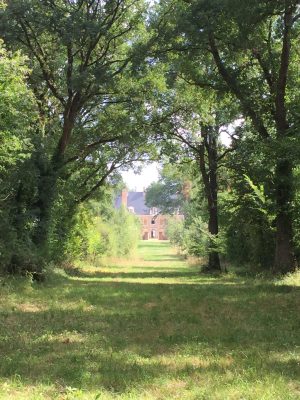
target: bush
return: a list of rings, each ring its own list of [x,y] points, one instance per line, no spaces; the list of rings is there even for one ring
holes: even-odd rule
[[[89,205],[80,207],[73,219],[73,223],[69,231],[68,237],[64,245],[63,253],[68,261],[79,259],[94,259],[99,256],[129,256],[136,249],[138,241],[140,238],[140,223],[136,216],[130,213],[123,208],[117,210],[111,209],[109,215],[103,215],[95,214],[95,209]]]
[[[179,248],[181,252],[185,254],[190,255],[201,257],[207,255],[208,234],[207,229],[205,224],[200,217],[195,218],[189,220],[189,224],[185,221],[175,219],[171,217],[168,221],[167,234],[170,240],[171,244]]]
[[[184,221],[176,219],[169,217],[167,223],[167,227],[166,232],[171,244],[177,247],[182,251],[184,250]]]
[[[122,207],[118,210],[114,210],[111,220],[112,226],[112,230],[111,251],[111,255],[120,256],[128,256],[136,249],[141,233],[141,228],[139,219],[133,214],[127,211],[125,208]]]
[[[246,191],[240,193],[236,190],[222,195],[220,200],[222,213],[220,219],[225,233],[226,249],[226,257],[228,261],[241,265],[245,264],[250,265],[256,270],[269,269],[273,263],[275,243],[274,232],[274,221],[273,216],[268,208],[269,204],[266,202],[259,201],[258,196],[254,195],[252,190]]]

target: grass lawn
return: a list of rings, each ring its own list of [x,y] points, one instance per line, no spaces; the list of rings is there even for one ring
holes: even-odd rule
[[[297,277],[275,282],[259,281],[228,275],[224,277],[201,276],[196,267],[190,266],[176,255],[167,242],[140,242],[138,256],[132,260],[110,260],[106,267],[85,267],[72,277],[59,272],[44,284],[33,284],[28,280],[0,280],[0,399],[143,399],[246,400],[251,399],[268,400],[300,399],[300,288],[297,284]]]

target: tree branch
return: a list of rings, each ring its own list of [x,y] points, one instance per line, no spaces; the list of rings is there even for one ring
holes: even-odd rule
[[[287,120],[287,114],[285,101],[286,89],[288,73],[290,58],[291,40],[290,36],[293,23],[293,7],[286,7],[284,17],[284,25],[280,65],[277,83],[276,97],[275,101],[276,113],[276,120],[277,130],[280,135],[285,134],[289,126]]]
[[[64,164],[65,165],[78,160],[81,158],[83,159],[87,157],[87,156],[92,152],[88,150],[92,150],[99,145],[105,144],[108,143],[112,143],[117,141],[121,138],[117,137],[113,137],[113,138],[100,139],[94,142],[87,145],[81,153],[66,160]]]
[[[248,94],[243,94],[235,77],[227,70],[222,61],[216,44],[215,39],[212,33],[209,33],[209,39],[210,49],[212,54],[219,73],[227,84],[229,88],[232,92],[237,97],[240,102],[245,114],[249,116],[254,126],[260,135],[264,138],[268,138],[269,134],[266,128],[262,119],[254,109],[251,104],[251,99],[249,99]]]
[[[263,72],[264,77],[269,87],[271,95],[272,94],[274,94],[275,90],[274,83],[275,85],[275,80],[273,76],[272,77],[272,73],[268,68],[264,62],[259,51],[257,49],[253,49],[252,52],[253,55],[257,61]]]
[[[107,171],[95,185],[84,195],[78,200],[75,202],[78,204],[82,203],[92,196],[92,194],[99,188],[103,185],[104,185],[105,181],[110,174],[117,168],[115,164],[113,162],[111,166]]]
[[[23,18],[19,19],[18,19],[22,29],[25,36],[27,46],[31,52],[35,57],[40,65],[43,76],[47,85],[54,96],[54,97],[58,99],[63,106],[66,104],[64,98],[59,93],[57,89],[52,82],[53,80],[50,72],[46,65],[46,63],[43,57],[43,53],[39,54],[35,49],[31,41],[30,36],[26,27],[26,25],[22,19]],[[39,44],[38,47],[40,48]]]
[[[236,150],[236,147],[229,147],[231,148],[227,148],[217,159],[218,162],[222,160],[227,154]]]

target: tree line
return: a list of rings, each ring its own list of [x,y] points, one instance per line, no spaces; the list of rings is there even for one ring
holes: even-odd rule
[[[26,269],[39,270],[57,253],[57,242],[66,243],[81,206],[93,199],[103,203],[107,188],[120,182],[119,168],[131,166],[136,160],[163,159],[166,164],[171,164],[182,182],[191,181],[190,209],[185,223],[197,239],[194,248],[202,248],[200,216],[207,228],[206,250],[209,270],[221,270],[219,242],[224,234],[227,259],[256,263],[277,273],[291,272],[296,266],[299,243],[298,169],[299,81],[297,47],[299,43],[299,2],[294,0],[274,1],[199,0],[168,0],[151,4],[141,0],[29,0],[4,0],[0,7],[0,35],[1,39],[0,70],[1,197],[0,201],[1,223],[1,269],[15,273]],[[231,140],[225,145],[221,139],[225,134]]]

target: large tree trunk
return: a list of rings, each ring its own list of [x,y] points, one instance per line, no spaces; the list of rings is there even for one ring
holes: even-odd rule
[[[276,204],[276,244],[274,266],[275,272],[285,273],[294,270],[293,242],[292,215],[291,207],[294,196],[292,162],[287,158],[281,158],[281,154],[279,154],[275,172]],[[291,35],[294,19],[293,13],[296,12],[296,4],[289,4],[289,2],[285,2],[285,9],[283,21],[283,31],[281,57],[278,78],[276,84],[275,111],[275,119],[279,144],[283,138],[287,136],[290,127],[287,116],[286,97],[286,92],[290,61],[291,49],[292,44],[291,39]]]
[[[209,218],[208,229],[210,234],[215,238],[217,237],[219,232],[218,219],[218,213],[217,198],[214,199],[216,200],[212,203],[214,204],[209,204]],[[215,249],[215,245],[213,242],[209,244],[209,252],[208,269],[211,270],[215,270],[220,271],[221,269],[219,254]]]
[[[292,163],[287,159],[285,160],[280,160],[277,164],[275,177],[276,191],[276,204],[277,208],[276,217],[276,242],[274,266],[275,272],[282,273],[293,271],[295,266],[293,250],[293,233],[292,224],[291,203],[293,199],[293,186]]]
[[[199,160],[200,170],[204,185],[209,215],[208,230],[211,237],[208,246],[208,260],[207,271],[221,271],[221,267],[219,255],[214,240],[217,236],[219,232],[218,217],[218,202],[217,165],[218,161],[217,148],[217,141],[212,127],[206,127],[202,126],[201,134],[203,141],[200,146],[199,151]],[[205,150],[208,158],[208,165],[206,168],[205,155]]]
[[[48,256],[48,248],[49,230],[51,223],[51,213],[57,194],[57,184],[64,161],[64,154],[70,139],[74,125],[75,117],[75,113],[72,114],[65,112],[63,130],[55,152],[48,165],[41,164],[37,166],[40,170],[40,181],[38,187],[38,197],[36,205],[39,211],[38,222],[33,240],[38,249],[39,252],[46,260]]]

